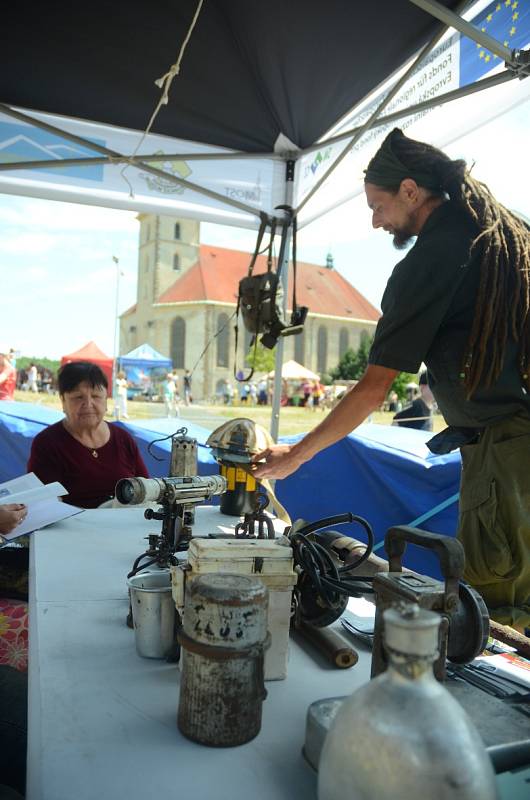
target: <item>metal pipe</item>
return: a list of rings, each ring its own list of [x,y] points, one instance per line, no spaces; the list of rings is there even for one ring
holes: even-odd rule
[[[279,426],[282,386],[282,372],[284,348],[284,337],[280,336],[276,346],[273,399],[270,430],[273,440],[277,442],[279,435]],[[281,271],[281,283],[283,291],[283,315],[286,320],[288,308],[288,291],[289,259],[292,230],[292,219],[285,233],[281,255],[283,263],[279,263],[278,267]],[[294,177],[295,161],[289,161],[286,165],[285,198],[285,205],[291,207],[294,195]]]
[[[232,160],[262,158],[277,161],[286,161],[285,157],[274,154],[260,154],[248,153],[223,156],[211,154],[206,155],[174,154],[162,154],[135,156],[130,157],[126,156],[113,158],[112,163],[116,165],[121,164],[130,164],[135,166],[137,162],[185,161],[198,160]],[[0,164],[0,170],[4,171],[48,168],[57,169],[73,166],[93,166],[103,164],[110,165],[109,158],[103,157],[62,159],[56,160],[48,159],[42,160]]]

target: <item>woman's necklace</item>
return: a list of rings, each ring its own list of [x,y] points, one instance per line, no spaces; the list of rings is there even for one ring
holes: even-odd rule
[[[72,432],[69,428],[68,423],[64,419],[63,424],[67,431],[84,447],[89,451],[93,458],[97,459],[99,458],[99,454],[97,449],[90,445],[88,445],[81,441],[81,439]]]

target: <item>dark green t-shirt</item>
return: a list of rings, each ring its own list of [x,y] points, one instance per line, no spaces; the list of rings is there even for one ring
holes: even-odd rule
[[[403,260],[396,265],[388,282],[381,304],[383,315],[379,321],[368,363],[413,373],[418,372],[422,361],[428,366],[430,386],[446,422],[451,426],[481,428],[503,418],[522,412],[530,413],[530,397],[523,387],[517,364],[517,345],[508,341],[503,371],[493,387],[478,390],[470,401],[466,400],[461,376],[463,359],[473,319],[480,274],[480,263],[477,257],[470,258],[471,244],[477,233],[472,222],[448,202],[434,210],[424,225],[414,245]]]

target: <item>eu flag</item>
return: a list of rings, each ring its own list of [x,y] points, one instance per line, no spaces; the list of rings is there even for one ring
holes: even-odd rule
[[[493,37],[510,50],[524,48],[530,41],[530,0],[498,0],[489,5],[484,11],[471,21],[474,26]],[[467,37],[462,36],[460,42],[460,86],[467,85],[479,79],[501,63],[498,57]]]

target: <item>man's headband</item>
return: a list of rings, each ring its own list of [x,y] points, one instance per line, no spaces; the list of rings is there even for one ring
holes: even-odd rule
[[[394,151],[395,142],[406,137],[399,128],[395,128],[386,138],[375,155],[371,160],[365,172],[365,182],[389,189],[397,188],[405,178],[411,178],[420,186],[432,190],[441,190],[440,179],[431,173],[424,172],[407,167],[399,158]]]

